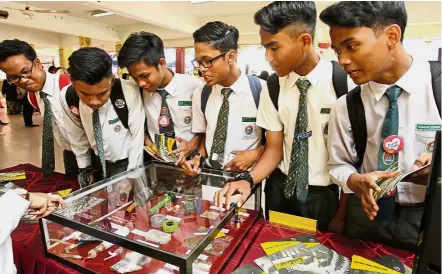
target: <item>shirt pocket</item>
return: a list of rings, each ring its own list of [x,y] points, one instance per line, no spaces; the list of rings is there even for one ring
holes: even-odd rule
[[[181,121],[177,122],[180,124],[183,131],[191,131],[192,129],[192,107],[190,106],[186,107],[179,107],[178,119]]]
[[[127,129],[124,126],[121,120],[118,116],[114,116],[116,117],[110,117],[106,122],[106,126],[109,130],[110,140],[114,143],[123,144],[125,138],[127,133]]]
[[[424,152],[430,152],[432,153],[434,149],[434,142],[436,134],[436,130],[419,130],[419,126],[418,124],[414,133],[413,140],[414,152],[416,156],[417,157]],[[430,125],[433,126],[439,126],[440,128],[440,125]]]
[[[256,135],[260,134],[260,131],[256,124],[256,117],[242,117],[242,133],[243,139],[255,139],[259,136]]]

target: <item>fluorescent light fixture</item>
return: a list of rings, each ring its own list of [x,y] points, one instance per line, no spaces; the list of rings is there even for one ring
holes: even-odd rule
[[[105,11],[96,11],[91,14],[91,15],[95,17],[101,17],[114,15],[114,13]]]
[[[188,1],[192,4],[201,4],[210,2],[214,2],[211,0],[190,0],[192,1]]]

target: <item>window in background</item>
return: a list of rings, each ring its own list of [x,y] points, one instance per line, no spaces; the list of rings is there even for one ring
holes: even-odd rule
[[[167,67],[171,69],[175,72],[176,72],[176,48],[165,48],[165,54],[167,65]]]
[[[243,45],[239,46],[238,53],[238,65],[241,71],[247,74],[254,74],[259,76],[261,72],[265,70],[271,74],[274,72],[269,64],[265,59],[265,48],[259,45]]]
[[[195,57],[195,51],[193,47],[189,47],[191,48],[185,48],[185,70],[184,74],[193,75],[198,75],[193,66],[191,62]]]

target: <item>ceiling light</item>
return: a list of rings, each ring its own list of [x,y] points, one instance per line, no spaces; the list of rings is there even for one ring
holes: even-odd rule
[[[114,15],[114,13],[105,11],[94,11],[91,15],[95,17],[102,17],[107,16]]]
[[[192,1],[188,1],[192,4],[200,4],[205,3],[212,2],[214,1],[208,0],[190,0]]]

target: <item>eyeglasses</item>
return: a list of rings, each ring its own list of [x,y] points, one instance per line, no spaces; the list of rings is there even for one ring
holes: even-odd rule
[[[21,79],[25,78],[30,79],[28,78],[32,77],[32,72],[34,64],[34,61],[33,61],[30,69],[25,70],[24,72],[19,75],[15,76],[7,76],[7,80],[9,84],[13,84],[17,83],[21,81]]]
[[[199,69],[201,65],[205,68],[209,68],[213,66],[213,62],[218,58],[222,56],[223,56],[229,52],[230,51],[226,51],[206,61],[204,60],[200,61],[196,60],[197,59],[192,60],[192,65],[193,65],[195,69]]]

